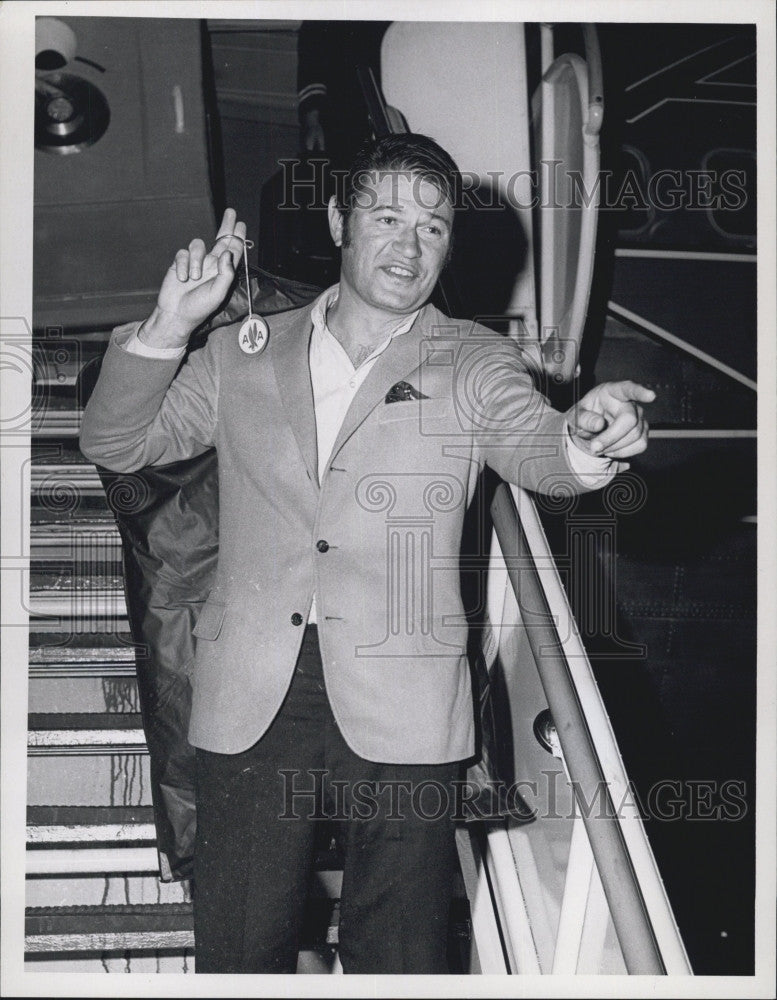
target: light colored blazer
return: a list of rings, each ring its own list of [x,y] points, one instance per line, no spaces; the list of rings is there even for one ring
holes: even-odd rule
[[[314,592],[327,693],[344,738],[360,757],[387,763],[438,763],[468,758],[474,752],[474,714],[459,577],[462,520],[485,462],[505,479],[533,490],[585,489],[566,461],[564,420],[533,387],[516,344],[474,323],[452,320],[427,304],[408,333],[393,339],[361,386],[348,411],[319,486],[315,420],[309,368],[310,306],[269,317],[269,345],[261,355],[245,355],[237,345],[237,324],[214,331],[175,376],[179,363],[137,356],[121,349],[136,327],[119,327],[111,339],[96,388],[84,413],[80,444],[86,457],[115,471],[128,472],[189,457],[217,446],[220,489],[219,561],[215,585],[196,624],[197,650],[192,668],[193,700],[189,737],[194,746],[230,754],[247,749],[265,733],[288,691]],[[399,382],[409,383],[411,398],[387,403],[387,393]]]

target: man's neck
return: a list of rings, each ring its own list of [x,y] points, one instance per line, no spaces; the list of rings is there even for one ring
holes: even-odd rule
[[[349,294],[349,290],[341,285],[338,298],[328,311],[326,317],[327,327],[346,352],[353,365],[357,368],[382,344],[387,340],[403,318],[402,314],[377,310]]]

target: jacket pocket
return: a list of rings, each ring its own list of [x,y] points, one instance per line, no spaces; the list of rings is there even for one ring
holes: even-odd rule
[[[213,640],[217,639],[221,631],[227,609],[227,605],[208,601],[203,607],[192,631],[193,635],[199,639]]]
[[[442,397],[384,403],[378,414],[379,423],[390,423],[403,420],[413,420],[421,426],[425,420],[434,420],[449,417],[453,411],[452,399],[446,397]]]

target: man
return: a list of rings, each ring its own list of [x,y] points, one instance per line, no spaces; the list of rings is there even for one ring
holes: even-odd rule
[[[311,305],[271,317],[266,351],[242,353],[236,325],[219,330],[175,373],[191,330],[218,307],[230,288],[246,229],[228,209],[211,252],[197,239],[176,255],[149,319],[116,330],[82,424],[81,448],[89,458],[119,472],[188,457],[216,444],[220,478],[220,550],[216,583],[197,621],[190,740],[198,750],[197,837],[195,852],[195,932],[197,971],[292,972],[296,967],[298,930],[312,863],[313,821],[323,810],[346,821],[339,949],[344,972],[444,972],[450,880],[455,858],[452,812],[420,794],[431,789],[450,806],[462,762],[474,754],[474,716],[457,564],[464,512],[486,461],[505,479],[539,491],[600,486],[646,446],[647,430],[640,405],[654,393],[630,382],[598,386],[566,415],[554,411],[532,385],[516,344],[470,323],[451,320],[427,303],[450,252],[458,172],[450,156],[428,137],[405,134],[370,143],[357,157],[339,203],[329,202],[330,231],[342,254],[340,282]]]
[[[301,22],[298,38],[297,82],[298,90],[298,113],[301,129],[301,146],[308,152],[325,153],[334,169],[347,169],[365,137],[370,134],[369,116],[357,70],[359,66],[371,69],[380,86],[380,50],[383,37],[391,21],[310,20]]]

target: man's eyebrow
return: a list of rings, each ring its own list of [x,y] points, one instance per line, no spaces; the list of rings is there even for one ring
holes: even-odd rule
[[[374,206],[369,210],[371,214],[377,213],[383,211],[390,210],[400,213],[404,211],[404,206],[400,204],[385,203]],[[450,221],[446,216],[433,212],[431,214],[431,218],[438,221],[443,222],[446,226],[450,227]]]
[[[382,211],[389,210],[400,212],[404,210],[404,207],[398,204],[384,203],[374,206],[370,211],[373,213]]]

